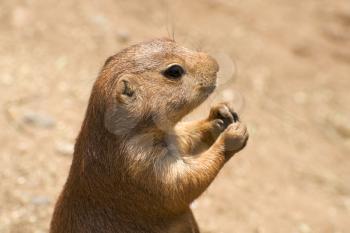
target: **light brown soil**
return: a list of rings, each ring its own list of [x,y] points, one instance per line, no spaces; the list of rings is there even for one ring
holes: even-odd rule
[[[71,159],[70,150],[80,126],[92,84],[105,59],[127,45],[150,38],[171,35],[173,30],[178,43],[219,55],[226,84],[220,87],[212,98],[191,116],[197,118],[206,114],[210,103],[224,98],[233,99],[250,129],[251,135],[248,147],[229,162],[206,192],[193,206],[198,222],[204,232],[217,233],[350,233],[350,3],[345,0],[272,1],[245,0],[159,1],[119,1],[107,0],[99,1],[65,0],[61,1],[45,0],[2,0],[0,4],[0,144],[0,233],[36,233],[47,232],[54,203],[66,178]],[[235,62],[236,74],[229,80],[231,60]]]

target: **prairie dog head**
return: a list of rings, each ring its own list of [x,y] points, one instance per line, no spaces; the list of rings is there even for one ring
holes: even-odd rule
[[[141,43],[130,47],[109,58],[106,62],[96,83],[95,86],[103,86],[104,93],[99,93],[106,96],[105,100],[106,104],[105,123],[106,128],[116,134],[123,134],[133,129],[141,127],[145,128],[150,127],[156,127],[165,130],[173,126],[183,117],[199,105],[212,93],[215,88],[216,82],[216,75],[219,68],[217,62],[207,54],[190,50],[180,46],[173,41],[168,39],[156,39],[150,41]]]

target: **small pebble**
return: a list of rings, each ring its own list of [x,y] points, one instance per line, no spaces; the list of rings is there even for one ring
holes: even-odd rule
[[[193,201],[190,205],[191,209],[196,209],[198,206],[197,202],[195,201]]]
[[[298,226],[299,232],[304,233],[310,233],[311,231],[311,230],[310,226],[304,223],[302,223]]]
[[[91,19],[92,22],[101,27],[105,27],[108,23],[108,19],[103,15],[92,15],[90,19]]]
[[[35,205],[46,205],[50,203],[50,201],[48,197],[44,196],[35,196],[37,197],[33,197],[31,200],[31,203]]]
[[[55,121],[52,117],[42,113],[32,112],[27,112],[23,115],[22,119],[24,123],[35,126],[43,128],[50,128],[54,127],[55,123]]]
[[[63,155],[72,155],[74,151],[74,144],[73,144],[69,142],[57,142],[55,148],[57,152]]]
[[[55,65],[58,70],[63,70],[66,66],[68,63],[68,61],[66,57],[64,56],[59,57],[55,62]]]
[[[124,30],[118,30],[116,33],[117,40],[122,43],[124,43],[128,41],[129,41],[130,37],[130,35],[128,31]]]
[[[350,138],[350,124],[347,117],[338,113],[339,114],[333,114],[328,116],[328,121],[340,136],[344,138]]]

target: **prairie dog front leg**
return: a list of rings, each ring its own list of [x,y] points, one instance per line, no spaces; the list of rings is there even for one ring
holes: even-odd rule
[[[228,103],[224,102],[215,105],[211,107],[209,115],[206,119],[198,121],[188,122],[183,122],[178,124],[175,128],[175,133],[179,142],[180,147],[184,153],[193,154],[197,154],[203,151],[208,149],[215,141],[222,132],[226,129],[228,125],[239,120],[237,113],[233,109],[232,105]]]
[[[174,210],[179,210],[184,208],[201,194],[210,184],[214,179],[222,167],[234,154],[243,149],[247,142],[249,136],[245,124],[238,122],[234,122],[227,127],[210,147],[209,149],[196,155],[177,154],[180,151],[172,151],[157,158],[156,162],[157,166],[151,165],[150,166],[143,164],[144,172],[134,179],[137,180],[143,180],[148,178],[150,183],[157,179],[157,191],[155,194],[163,197],[162,199],[166,202],[166,206]],[[134,162],[140,163],[140,160]],[[147,176],[144,174],[153,174]]]

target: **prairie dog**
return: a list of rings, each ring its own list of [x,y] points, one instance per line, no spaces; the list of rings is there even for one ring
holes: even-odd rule
[[[215,89],[217,72],[219,68],[217,62],[207,54],[189,50],[168,39],[154,39],[127,48],[107,59],[93,87],[83,124],[76,142],[73,159],[68,178],[55,207],[50,229],[50,233],[199,233],[198,227],[189,206],[210,184],[227,161],[245,146],[248,139],[247,128],[239,119],[230,104],[220,103],[211,108],[207,117],[200,121],[185,123],[178,122],[203,102]]]

